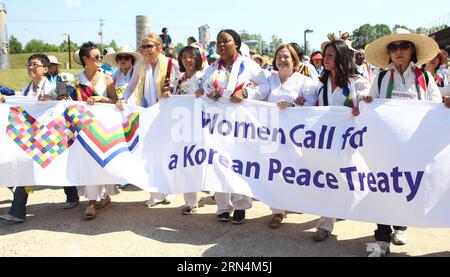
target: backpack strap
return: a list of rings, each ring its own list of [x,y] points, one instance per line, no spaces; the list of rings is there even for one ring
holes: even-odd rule
[[[378,76],[378,90],[381,91],[382,79],[383,81],[384,76],[386,75],[388,71],[386,69],[385,71],[381,71]]]
[[[324,106],[329,106],[328,97],[328,84],[326,84],[322,87],[321,91],[322,89],[323,95],[323,102]],[[320,94],[320,91],[319,92]]]

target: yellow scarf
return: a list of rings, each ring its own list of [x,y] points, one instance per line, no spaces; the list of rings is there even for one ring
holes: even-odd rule
[[[159,68],[156,83],[156,93],[157,91],[156,97],[158,101],[162,98],[162,91],[167,74],[168,64],[169,59],[163,55],[161,53],[158,58],[159,64]],[[147,67],[149,63],[148,60],[144,60],[141,65],[139,71],[139,78],[138,89],[136,95],[136,106],[144,106],[144,94],[145,82]]]

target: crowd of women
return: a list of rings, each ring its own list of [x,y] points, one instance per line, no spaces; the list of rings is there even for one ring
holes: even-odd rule
[[[142,38],[138,53],[128,46],[124,46],[116,53],[110,53],[103,57],[96,45],[90,42],[84,43],[74,58],[85,69],[75,76],[75,89],[59,90],[51,77],[56,73],[48,74],[53,59],[41,54],[31,56],[27,64],[28,74],[32,80],[22,91],[23,96],[35,97],[39,100],[65,100],[84,101],[91,105],[95,103],[113,103],[121,110],[125,104],[148,108],[173,95],[194,94],[198,97],[207,97],[213,101],[226,97],[232,102],[238,104],[247,99],[276,103],[280,109],[313,106],[347,106],[352,116],[359,116],[359,101],[371,102],[376,98],[416,100],[443,103],[450,108],[450,91],[446,68],[447,60],[445,47],[441,52],[436,42],[427,36],[413,34],[401,29],[368,45],[366,51],[353,49],[347,37],[331,35],[321,46],[321,50],[312,54],[310,63],[306,63],[301,48],[295,43],[281,45],[276,51],[271,65],[261,67],[263,59],[258,54],[252,58],[241,54],[242,43],[239,35],[233,30],[221,30],[217,36],[216,49],[219,58],[208,67],[203,48],[195,41],[178,52],[178,60],[163,54],[163,41],[159,35],[152,33]],[[79,201],[78,195],[86,197],[89,201],[84,213],[87,220],[95,218],[99,209],[106,207],[117,190],[112,184],[99,186],[66,188],[67,200],[65,208],[69,209],[75,207]],[[252,208],[252,198],[244,195],[217,192],[214,196],[217,207],[217,221],[239,224],[245,221],[246,210]],[[391,242],[400,245],[407,243],[406,227],[394,226],[379,225],[375,232],[375,240],[379,247],[379,255],[389,254]],[[27,189],[18,187],[14,192],[14,201],[8,214],[1,217],[6,220],[24,222],[26,213]],[[318,221],[313,240],[324,241],[333,230],[336,219],[323,217]],[[198,206],[197,193],[185,193],[184,197],[186,205],[182,209],[182,214],[187,215],[194,213]],[[276,207],[272,207],[273,215],[268,227],[279,228],[287,213]],[[150,199],[146,202],[147,206],[170,202],[170,196],[160,193],[150,193]],[[101,70],[103,62],[118,68],[112,76]],[[5,103],[3,95],[0,100]]]

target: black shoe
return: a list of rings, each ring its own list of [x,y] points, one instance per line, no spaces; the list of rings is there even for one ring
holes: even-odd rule
[[[245,220],[245,210],[235,210],[233,216],[232,223],[236,225],[242,224]]]
[[[229,222],[230,220],[230,214],[229,212],[225,212],[223,213],[222,213],[216,216],[216,219],[221,222]]]

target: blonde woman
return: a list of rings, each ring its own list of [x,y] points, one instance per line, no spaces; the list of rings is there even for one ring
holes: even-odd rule
[[[119,107],[124,104],[134,95],[136,105],[141,107],[148,108],[156,104],[161,99],[170,97],[173,89],[171,85],[176,77],[176,70],[173,64],[173,59],[163,56],[163,43],[160,36],[154,33],[150,33],[142,39],[140,47],[143,57],[134,67],[134,73],[130,82],[122,98],[118,103]],[[166,204],[170,203],[168,196],[162,193],[151,193],[148,201],[144,205],[151,207],[161,203]]]

